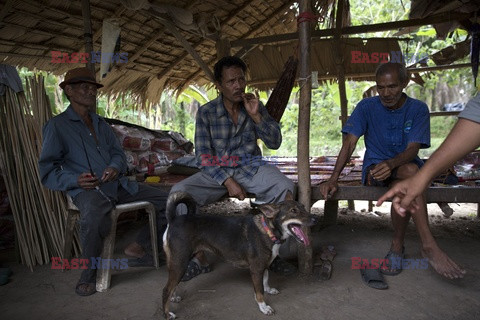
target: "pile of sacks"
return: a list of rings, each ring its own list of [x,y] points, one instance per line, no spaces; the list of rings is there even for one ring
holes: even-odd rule
[[[156,131],[137,126],[131,126],[124,124],[111,124],[112,128],[120,142],[120,143],[126,154],[129,170],[132,173],[140,173],[145,172],[163,167],[168,167],[172,161],[179,158],[193,153],[193,144],[184,137],[181,133],[170,131]]]

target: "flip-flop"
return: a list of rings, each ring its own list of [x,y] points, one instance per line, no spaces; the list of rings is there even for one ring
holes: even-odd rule
[[[405,249],[406,248],[402,247],[402,253],[396,253],[390,250],[385,257],[386,262],[385,264],[386,268],[381,267],[380,269],[382,274],[391,276],[398,275],[402,270],[402,262],[405,257],[404,251]],[[393,266],[398,266],[401,268],[397,269],[393,269]]]
[[[297,268],[292,264],[284,260],[277,256],[272,262],[269,267],[269,270],[273,271],[273,272],[282,274],[286,276],[292,275],[293,274],[297,272]]]
[[[0,274],[0,286],[2,286],[8,283],[9,281],[9,276],[6,274]]]
[[[12,270],[8,267],[3,267],[1,268],[0,269],[0,275],[7,275],[5,276],[10,277],[12,274]]]
[[[207,273],[211,272],[211,270],[210,265],[204,266],[199,265],[198,263],[192,260],[190,260],[186,270],[181,280],[183,282],[188,281],[197,276],[203,273]]]
[[[333,260],[336,255],[336,251],[333,245],[328,245],[330,246],[323,246],[320,255],[320,259],[324,260],[333,261]]]
[[[331,277],[333,266],[331,262],[327,260],[326,260],[320,265],[318,265],[314,266],[314,274],[317,279],[325,280],[329,280]]]
[[[382,274],[379,269],[360,269],[361,274],[363,282],[368,286],[375,289],[384,290],[388,288],[388,286],[385,282]]]
[[[95,293],[96,293],[96,283],[93,283],[79,282],[76,286],[75,292],[79,295],[82,296],[89,296]]]

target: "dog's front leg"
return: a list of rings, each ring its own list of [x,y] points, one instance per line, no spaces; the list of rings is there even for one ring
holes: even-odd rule
[[[268,269],[265,269],[263,276],[263,280],[264,292],[267,292],[268,294],[275,295],[281,293],[275,288],[270,287],[268,282],[269,280],[269,274]]]
[[[259,307],[260,311],[266,315],[273,315],[275,310],[268,305],[267,305],[264,299],[264,297],[263,276],[261,272],[252,272],[251,270],[251,274],[255,292],[255,299]]]

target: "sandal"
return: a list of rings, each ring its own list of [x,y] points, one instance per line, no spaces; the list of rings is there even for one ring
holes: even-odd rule
[[[75,291],[78,295],[83,296],[89,296],[95,293],[96,293],[96,283],[91,283],[79,282],[76,287]]]
[[[388,285],[384,280],[382,273],[377,269],[360,269],[362,279],[365,284],[370,287],[375,289],[384,290],[388,288]]]
[[[211,272],[211,270],[210,265],[203,266],[199,265],[196,261],[190,260],[188,264],[187,268],[182,278],[181,279],[182,282],[188,281],[197,276],[203,273],[207,273]]]
[[[326,260],[320,265],[318,265],[314,266],[314,274],[317,279],[325,280],[329,280],[331,277],[333,266],[331,261]]]
[[[402,246],[402,251],[401,253],[397,253],[390,250],[385,257],[386,262],[385,263],[385,267],[381,267],[380,269],[382,274],[391,276],[398,275],[402,270],[403,258],[404,260],[405,256],[404,252],[405,248],[403,247]]]
[[[269,270],[274,271],[272,272],[280,273],[286,276],[292,275],[297,272],[297,268],[293,265],[284,260],[277,256],[272,262],[269,267]]]

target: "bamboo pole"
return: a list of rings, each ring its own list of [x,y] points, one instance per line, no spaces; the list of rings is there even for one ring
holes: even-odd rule
[[[310,44],[311,25],[309,19],[304,19],[299,25],[298,30],[300,42],[299,67],[299,78],[300,92],[299,105],[298,128],[298,143],[297,148],[298,160],[298,200],[309,210],[311,206],[311,185],[309,159],[309,143],[310,121],[311,87]],[[298,250],[299,271],[304,274],[313,274],[312,248],[311,245],[307,246],[299,245]],[[310,11],[311,5],[311,0],[299,0],[300,14]],[[310,235],[310,227],[303,230],[309,238]]]
[[[348,102],[346,94],[345,77],[345,70],[343,58],[343,55],[336,55],[335,58],[336,62],[339,92],[341,107],[341,126],[343,127],[347,121],[348,115]],[[336,52],[343,52],[342,47],[342,32],[343,22],[344,0],[337,0],[336,25],[334,36],[334,46]],[[350,210],[354,210],[354,200],[348,200],[348,207]],[[346,137],[342,136],[342,140]]]
[[[39,178],[38,166],[37,162],[41,149],[41,129],[43,125],[51,116],[51,111],[49,101],[44,89],[43,78],[26,79],[26,92],[14,93],[10,88],[6,88],[6,95],[0,98],[0,163],[11,205],[16,229],[16,237],[20,260],[31,269],[37,264],[49,263],[51,256],[61,256],[63,251],[63,244],[66,216],[67,212],[64,197],[60,193],[47,190],[43,187]],[[75,243],[75,249],[77,255],[79,246],[77,237]]]
[[[95,66],[92,62],[93,43],[92,36],[93,38],[92,31],[91,23],[90,0],[82,0],[82,13],[84,25],[84,31],[85,51],[90,53],[86,66],[95,76]],[[96,105],[92,106],[90,111],[96,113],[97,109]]]

